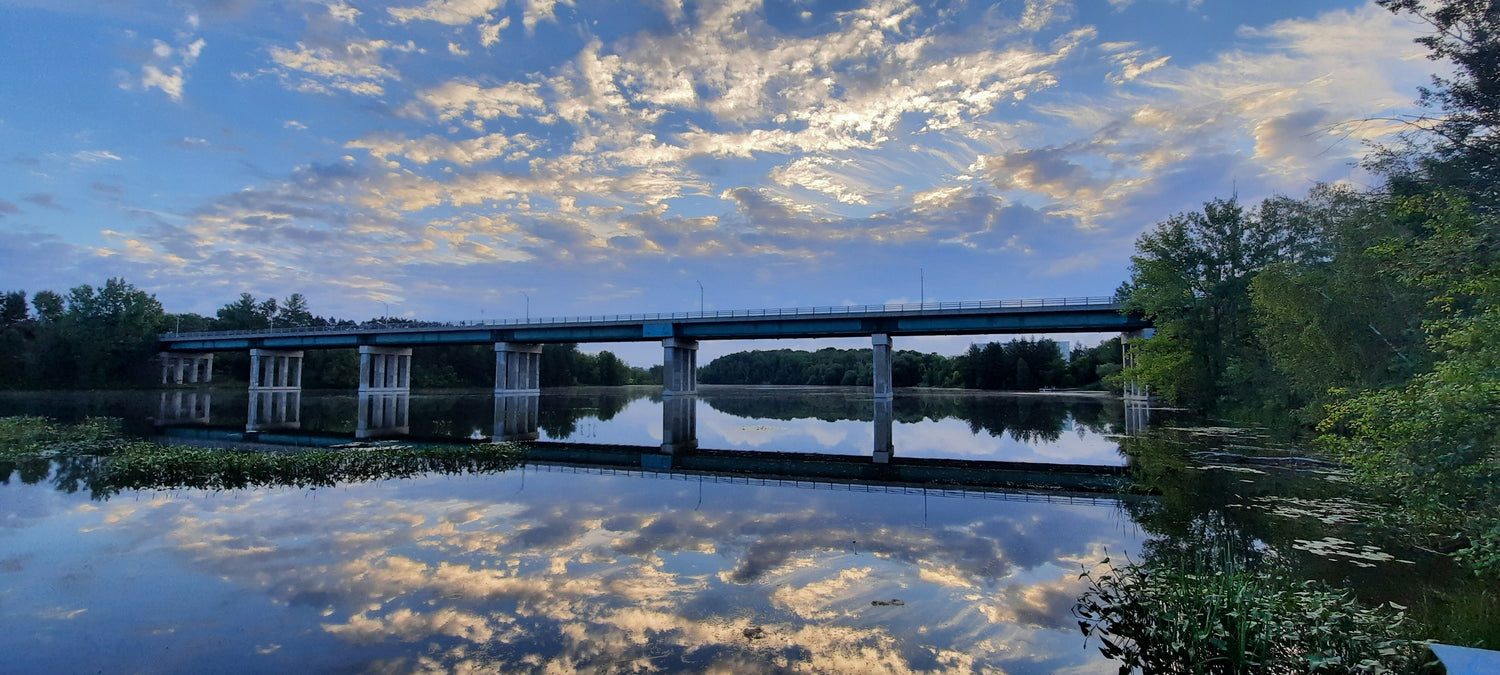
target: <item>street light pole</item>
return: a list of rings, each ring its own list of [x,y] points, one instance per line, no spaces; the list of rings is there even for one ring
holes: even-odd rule
[[[700,289],[700,314],[704,314],[704,289],[701,281],[695,280],[695,282],[699,285]]]

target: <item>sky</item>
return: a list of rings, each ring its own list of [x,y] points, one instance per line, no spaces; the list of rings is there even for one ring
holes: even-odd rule
[[[1438,67],[1413,40],[1421,27],[1365,1],[1017,0],[941,3],[874,1],[589,2],[585,0],[180,0],[0,0],[0,290],[61,290],[118,276],[155,295],[169,311],[207,314],[247,291],[259,298],[304,294],[315,314],[362,319],[386,314],[440,320],[1108,295],[1127,277],[1133,240],[1156,222],[1233,193],[1249,204],[1276,194],[1301,195],[1318,182],[1375,183],[1357,161],[1396,128],[1382,118],[1413,111],[1417,90]],[[896,346],[950,352],[974,340],[933,338]],[[626,358],[642,364],[660,347]]]

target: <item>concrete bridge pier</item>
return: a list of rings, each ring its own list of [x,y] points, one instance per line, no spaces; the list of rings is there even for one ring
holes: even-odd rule
[[[874,403],[874,438],[873,461],[878,464],[888,464],[894,455],[892,435],[894,415],[893,406],[893,399],[876,399]]]
[[[499,342],[493,345],[496,353],[495,372],[495,391],[497,395],[531,395],[540,393],[540,365],[542,348],[541,344]]]
[[[355,434],[356,439],[365,439],[377,437],[404,436],[410,433],[409,418],[410,394],[406,392],[392,393],[381,393],[361,392],[358,396],[357,424]]]
[[[211,396],[209,391],[178,391],[160,393],[159,411],[155,421],[156,425],[188,424],[210,424]]]
[[[872,343],[874,359],[874,397],[877,401],[884,400],[891,400],[893,396],[892,369],[892,340],[888,334],[874,334],[872,338]]]
[[[410,392],[412,348],[398,348],[367,346],[359,346],[360,362],[359,393],[395,393]]]
[[[530,441],[539,439],[539,394],[514,394],[497,392],[494,401],[494,425],[492,441]]]
[[[661,451],[665,454],[675,454],[679,452],[690,452],[698,448],[698,440],[696,436],[696,405],[698,400],[696,395],[677,395],[663,398],[663,427]]]
[[[213,353],[209,352],[201,353],[169,353],[163,352],[158,357],[162,364],[162,375],[161,384],[210,384],[212,380]]]
[[[663,396],[696,394],[696,366],[698,345],[697,341],[666,337],[663,341],[664,353],[664,362],[663,375],[664,379]]]
[[[301,389],[302,371],[304,351],[285,351],[261,349],[250,349],[251,362],[249,381],[252,392],[258,390],[278,390]]]
[[[1122,358],[1122,366],[1126,369],[1133,368],[1136,364],[1134,351],[1130,342],[1152,338],[1156,330],[1148,328],[1121,334]],[[1126,401],[1150,402],[1149,388],[1134,379],[1125,381],[1123,394]]]

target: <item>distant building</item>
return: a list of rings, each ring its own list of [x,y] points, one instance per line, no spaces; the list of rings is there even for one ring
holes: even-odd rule
[[[1056,343],[1060,352],[1060,356],[1065,363],[1070,362],[1071,354],[1071,341],[1057,341]]]

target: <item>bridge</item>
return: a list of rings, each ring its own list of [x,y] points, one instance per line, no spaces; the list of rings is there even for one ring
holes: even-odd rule
[[[163,384],[199,384],[211,381],[213,351],[250,351],[252,392],[299,390],[304,350],[350,348],[360,350],[360,392],[409,392],[411,349],[419,346],[493,344],[496,351],[496,392],[523,394],[538,392],[541,344],[660,341],[664,349],[664,395],[696,393],[696,349],[702,340],[871,337],[874,356],[874,395],[878,400],[892,398],[891,370],[892,338],[910,336],[1090,332],[1137,333],[1151,326],[1145,319],[1125,315],[1112,297],[1072,297],[1064,298],[872,305],[569,317],[469,322],[417,322],[165,334],[159,337]]]

